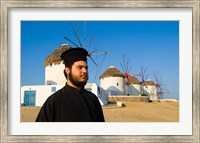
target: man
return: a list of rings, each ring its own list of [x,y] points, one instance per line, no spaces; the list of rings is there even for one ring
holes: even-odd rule
[[[88,53],[85,49],[81,48],[72,48],[62,53],[61,57],[64,61],[65,66],[64,73],[67,79],[66,85],[61,89],[56,92],[49,97],[44,104],[41,109],[36,120],[36,122],[104,122],[104,118],[101,106],[98,99],[94,94],[90,92],[85,90],[84,87],[86,85],[88,78],[88,70],[87,59]]]

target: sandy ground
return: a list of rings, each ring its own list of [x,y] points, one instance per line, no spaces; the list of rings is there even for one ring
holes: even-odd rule
[[[106,122],[178,122],[179,120],[179,105],[176,103],[161,103],[157,102],[153,103],[145,102],[134,102],[126,101],[125,103],[124,101],[125,107],[117,108],[107,108],[103,109],[104,114]]]
[[[178,122],[179,120],[179,103],[177,102],[146,102],[142,101],[138,102],[132,101],[120,101],[123,103],[123,107],[121,107],[117,106],[116,102],[111,101],[109,105],[103,106],[103,111],[106,123],[107,122]],[[24,122],[34,122],[40,109],[40,107],[21,107],[21,121]]]

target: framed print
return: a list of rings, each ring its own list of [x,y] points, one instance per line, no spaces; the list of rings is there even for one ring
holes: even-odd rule
[[[1,0],[1,60],[0,64],[1,74],[0,94],[1,108],[1,142],[199,142],[199,93],[199,44],[199,22],[200,12],[199,0],[193,1],[164,1],[160,0],[156,1],[117,1],[75,1],[71,0],[61,1],[17,1],[19,0],[7,1]],[[96,21],[176,21],[179,25],[179,66],[179,122],[116,122],[94,123],[47,123],[21,122],[20,108],[21,104],[20,98],[21,76],[22,41],[21,36],[23,32],[22,26],[24,21],[38,21],[42,22],[46,21],[64,21],[66,20],[73,21],[77,20]],[[33,43],[40,42],[40,38],[38,41],[32,41]],[[169,58],[173,55],[170,53]],[[33,68],[28,66],[26,68]]]

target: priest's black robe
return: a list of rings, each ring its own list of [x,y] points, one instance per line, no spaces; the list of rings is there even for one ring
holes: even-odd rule
[[[102,109],[99,101],[97,97],[92,93],[84,89],[80,90],[77,89],[70,86],[66,84],[64,87],[53,94],[46,100],[41,109],[37,117],[36,122],[104,122],[104,117]]]

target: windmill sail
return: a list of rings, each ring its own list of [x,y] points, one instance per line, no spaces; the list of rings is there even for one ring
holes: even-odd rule
[[[159,77],[156,71],[153,75],[154,77],[157,90],[157,93],[158,99],[161,99],[165,98],[165,94],[168,94],[169,92],[164,91],[164,86],[166,86],[166,83],[165,85],[162,79],[162,76]]]
[[[146,68],[143,66],[141,66],[141,71],[140,75],[141,79],[141,94],[147,94],[145,92],[145,88],[149,89],[148,88],[148,87],[146,83],[148,75],[147,72],[147,68]]]
[[[88,38],[87,40],[86,22],[79,22],[84,25],[83,26],[82,31],[81,28],[79,26],[78,22],[76,22],[76,29],[75,27],[73,23],[73,22],[70,21],[69,23],[76,40],[77,40],[78,44],[72,40],[65,36],[64,39],[68,41],[74,45],[74,46],[86,49],[88,52],[89,53],[88,56],[90,60],[88,62],[92,61],[93,65],[91,63],[89,67],[90,69],[90,74],[92,73],[94,80],[96,80],[100,70],[101,70],[101,68],[105,59],[105,54],[106,56],[107,52],[98,50],[96,48],[94,51],[95,46],[92,45],[93,38],[91,35],[87,47],[87,43]],[[81,40],[81,36],[83,33],[83,37],[84,41],[82,43]],[[92,50],[93,50],[93,52],[89,51]],[[94,73],[95,71],[95,75]]]

